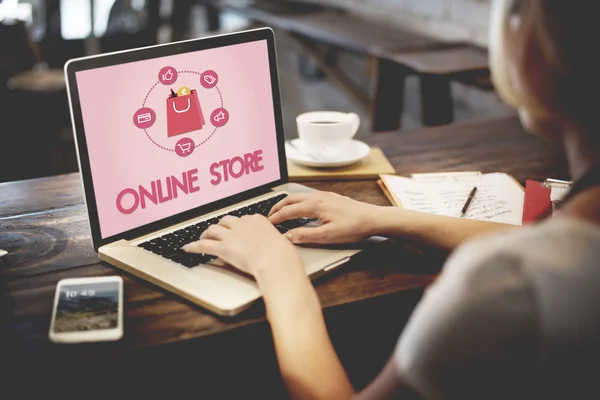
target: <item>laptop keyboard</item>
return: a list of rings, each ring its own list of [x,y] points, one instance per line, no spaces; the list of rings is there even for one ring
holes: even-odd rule
[[[199,223],[195,224],[151,240],[138,244],[139,247],[172,261],[190,268],[206,263],[217,258],[215,256],[207,254],[191,254],[187,253],[181,249],[184,245],[198,240],[202,234],[209,226],[219,223],[220,219],[227,215],[239,217],[246,215],[259,214],[267,216],[274,205],[286,197],[286,194],[282,194],[275,197],[264,200],[232,211]],[[290,230],[305,225],[314,219],[298,218],[300,219],[289,220],[275,226],[282,234]]]

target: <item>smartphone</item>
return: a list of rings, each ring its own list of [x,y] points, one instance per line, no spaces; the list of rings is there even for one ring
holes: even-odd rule
[[[57,343],[70,343],[108,341],[114,341],[120,339],[123,335],[123,279],[118,276],[109,276],[105,277],[98,277],[63,279],[57,283],[49,335],[50,340]]]

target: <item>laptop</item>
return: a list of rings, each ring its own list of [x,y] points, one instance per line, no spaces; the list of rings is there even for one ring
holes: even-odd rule
[[[206,254],[192,255],[181,250],[182,245],[199,239],[201,233],[225,215],[268,214],[271,207],[289,194],[313,191],[309,187],[288,182],[274,36],[272,30],[266,28],[160,45],[70,60],[64,67],[78,158],[93,244],[101,260],[159,286],[220,315],[233,316],[245,310],[261,297],[254,280]],[[366,246],[367,242],[343,248],[298,247],[308,275],[314,278],[333,271]],[[298,226],[317,226],[320,222],[305,217],[276,226],[283,233]]]

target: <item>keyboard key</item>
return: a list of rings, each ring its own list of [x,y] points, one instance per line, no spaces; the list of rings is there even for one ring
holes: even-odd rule
[[[290,230],[296,228],[297,228],[303,225],[299,220],[295,219],[291,220],[290,220],[282,222],[280,225]]]
[[[202,264],[193,258],[186,255],[178,255],[178,256],[171,259],[173,261],[189,268],[195,267]]]
[[[285,233],[290,230],[291,229],[289,229],[285,227],[280,224],[279,225],[275,225],[275,226],[279,232],[283,234],[284,233]]]
[[[192,226],[195,228],[192,228],[195,233],[203,233],[210,225],[207,223],[209,222],[203,222]]]
[[[242,217],[240,216],[244,215],[242,210],[236,210],[229,212],[228,215],[236,217]]]
[[[139,244],[138,245],[138,246],[147,250],[151,250],[149,249],[153,247],[152,246],[149,242],[144,242]]]
[[[175,239],[176,237],[177,236],[173,233],[171,233],[166,235],[165,235],[160,238],[164,240],[165,241],[171,241]]]
[[[267,217],[270,211],[270,208],[262,207],[257,210],[257,213],[262,215],[266,217]]]
[[[160,255],[163,257],[169,259],[171,259],[179,254],[179,250],[173,249],[167,249],[169,250],[165,250],[163,254]]]
[[[191,268],[214,260],[216,256],[205,254],[191,254],[181,250],[184,245],[198,240],[201,235],[211,225],[218,224],[221,218],[226,215],[224,214],[175,231],[142,243],[138,244],[139,247],[177,263]],[[228,214],[233,216],[240,217],[245,215],[260,214],[267,216],[273,206],[287,196],[285,193],[272,198],[265,200],[231,211]],[[275,227],[282,233],[305,224],[303,219],[287,221]]]

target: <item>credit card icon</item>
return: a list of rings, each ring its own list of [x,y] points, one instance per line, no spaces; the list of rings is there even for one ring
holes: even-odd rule
[[[150,122],[152,118],[151,113],[145,113],[143,114],[139,114],[137,117],[137,122],[141,124],[141,123]]]

